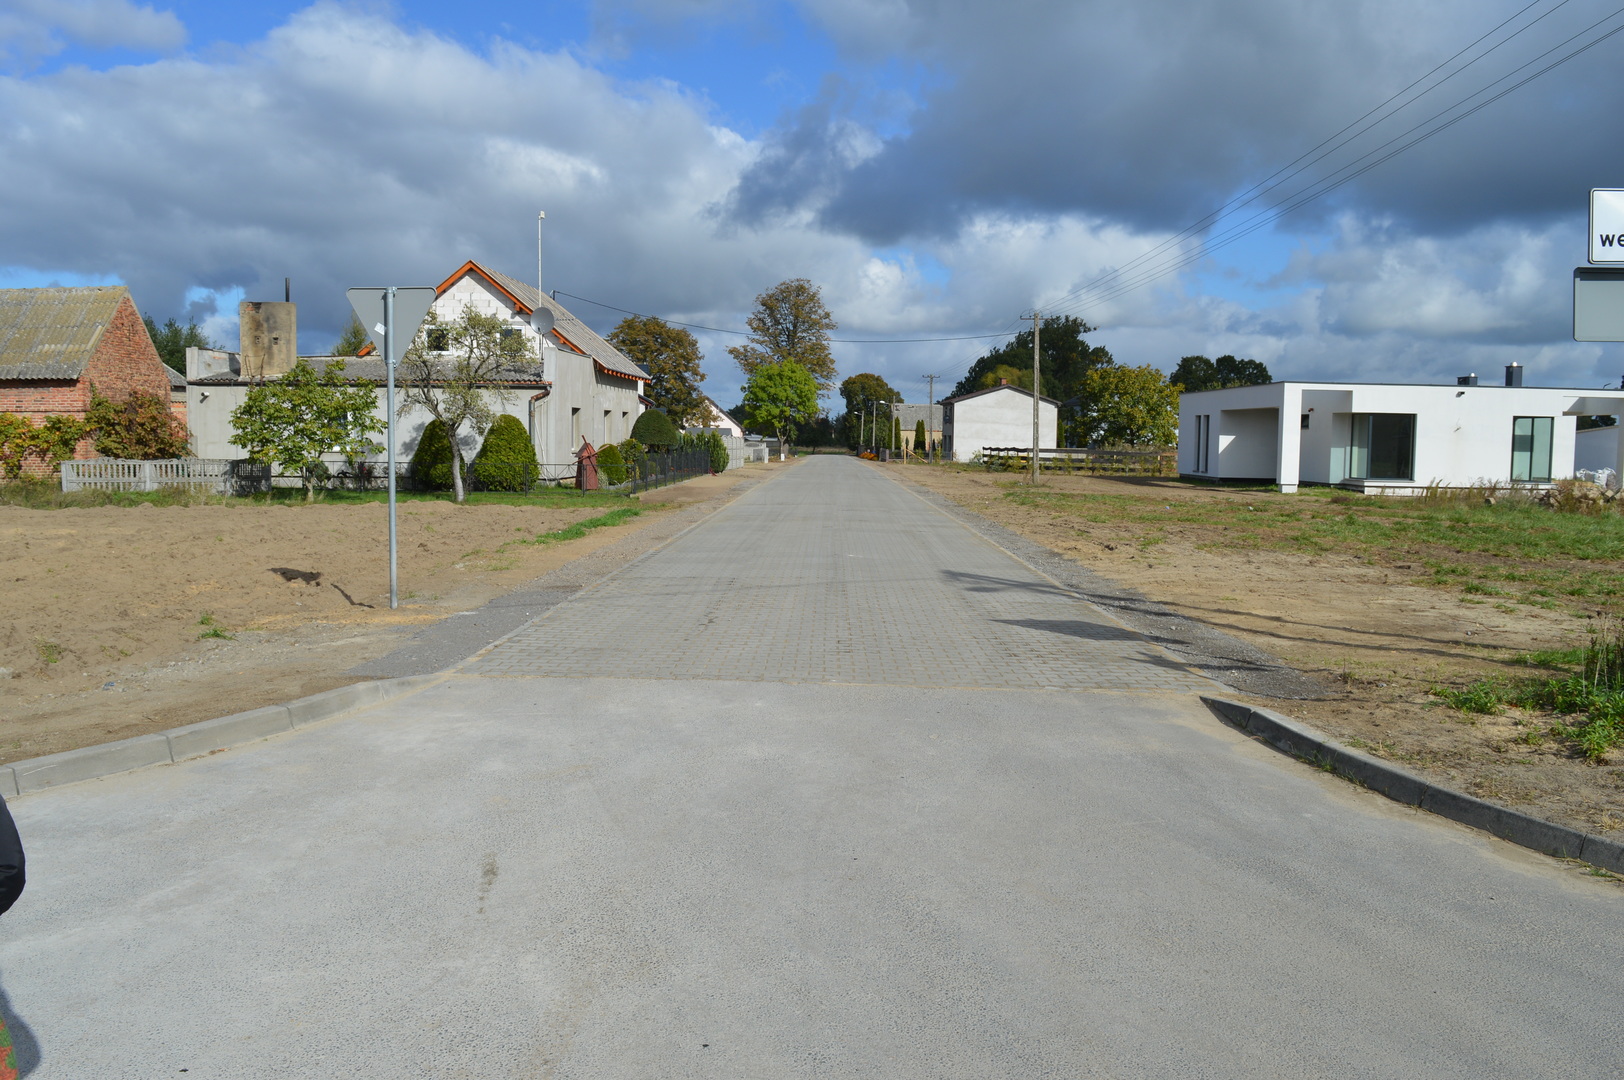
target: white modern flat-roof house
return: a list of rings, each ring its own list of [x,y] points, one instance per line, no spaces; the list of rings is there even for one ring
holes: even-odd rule
[[[1032,440],[1032,392],[1008,383],[941,400],[943,440],[953,461],[968,462],[988,447],[1030,447]],[[1059,401],[1046,397],[1039,397],[1039,447],[1057,446],[1058,414]],[[905,429],[905,437],[912,430]]]
[[[1509,367],[1505,385],[1477,385],[1473,376],[1454,385],[1373,384],[1289,381],[1183,394],[1180,403],[1179,472],[1183,477],[1273,482],[1289,493],[1302,484],[1338,485],[1358,490],[1393,493],[1422,489],[1431,484],[1460,488],[1484,481],[1545,484],[1574,475],[1577,416],[1624,414],[1624,392],[1521,386],[1521,367]],[[1614,471],[1624,471],[1615,447]]]

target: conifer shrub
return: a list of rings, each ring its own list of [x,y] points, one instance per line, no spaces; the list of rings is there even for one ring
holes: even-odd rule
[[[452,486],[452,451],[445,427],[437,418],[426,425],[410,460],[410,472],[415,485],[421,490],[449,490]]]
[[[719,474],[725,471],[729,464],[730,458],[727,446],[720,431],[712,429],[705,433],[705,445],[709,455],[709,462],[710,468],[713,473]]]
[[[605,484],[612,486],[624,483],[627,478],[627,467],[619,446],[609,442],[598,451],[597,461],[600,475]]]
[[[524,424],[510,414],[501,414],[493,423],[472,463],[471,474],[476,484],[485,491],[527,492],[539,473],[538,460]]]
[[[665,414],[657,410],[649,409],[640,414],[633,426],[631,437],[652,451],[659,452],[669,450],[680,445],[683,438]]]
[[[928,452],[926,431],[924,420],[920,419],[916,423],[914,434],[913,449],[914,454],[923,456]]]

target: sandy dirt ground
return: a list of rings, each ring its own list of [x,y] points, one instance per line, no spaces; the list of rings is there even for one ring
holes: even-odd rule
[[[1624,836],[1624,759],[1591,764],[1551,740],[1529,746],[1515,709],[1504,716],[1471,716],[1446,707],[1428,690],[1492,674],[1506,675],[1509,657],[1539,649],[1571,647],[1586,641],[1587,625],[1581,614],[1528,608],[1502,610],[1426,584],[1420,561],[1399,551],[1378,560],[1333,553],[1322,555],[1216,546],[1214,532],[1199,525],[1170,525],[1154,544],[1143,546],[1143,526],[1016,504],[1004,496],[1014,481],[1006,475],[918,466],[873,466],[922,485],[1182,614],[1241,638],[1324,683],[1324,700],[1283,702],[1233,695],[1299,718],[1375,756],[1385,757],[1455,788],[1546,818],[1617,839]],[[1056,476],[1042,480],[1051,491],[1152,496],[1157,500],[1211,502],[1215,524],[1265,501],[1293,498],[1265,492],[1199,488],[1168,481]]]
[[[737,483],[783,465],[760,465],[658,489],[637,499],[646,512],[619,526],[595,529],[579,539],[545,545],[514,543],[607,512],[611,507],[557,509],[403,501],[398,511],[400,607],[388,608],[387,519],[383,504],[233,505],[35,510],[0,507],[0,763],[120,739],[288,700],[361,680],[344,672],[393,650],[423,626],[477,607],[566,563],[645,529],[666,509],[726,500]]]

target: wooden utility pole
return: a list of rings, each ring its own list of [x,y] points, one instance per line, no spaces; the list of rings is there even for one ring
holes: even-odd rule
[[[1030,481],[1035,486],[1039,481],[1039,442],[1040,424],[1039,420],[1040,386],[1040,361],[1039,342],[1041,319],[1041,313],[1035,309],[1031,315],[1034,325],[1033,347],[1032,430]]]

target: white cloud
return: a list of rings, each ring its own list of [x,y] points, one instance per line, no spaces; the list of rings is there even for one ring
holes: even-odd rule
[[[96,48],[124,48],[168,53],[184,45],[188,34],[175,13],[123,0],[0,0],[0,63],[24,66],[60,52],[67,41]]]

